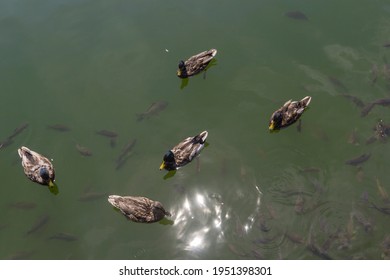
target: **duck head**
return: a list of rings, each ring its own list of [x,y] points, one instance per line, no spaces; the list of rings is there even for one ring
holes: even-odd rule
[[[154,201],[153,204],[153,209],[152,209],[154,217],[156,220],[160,220],[166,216],[171,216],[171,214],[167,211],[164,208],[162,204],[158,201]]]
[[[272,116],[269,125],[269,130],[272,131],[279,130],[281,128],[283,119],[283,116],[281,112],[275,112]]]
[[[162,164],[160,166],[160,170],[164,169],[169,170],[175,170],[176,168],[176,163],[174,153],[170,150],[164,155]]]
[[[186,69],[185,62],[182,60],[181,60],[178,65],[177,76],[181,78],[185,78],[188,77],[187,71]]]

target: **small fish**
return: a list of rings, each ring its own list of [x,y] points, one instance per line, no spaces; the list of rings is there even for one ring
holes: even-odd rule
[[[367,104],[366,104],[363,108],[361,112],[361,117],[363,117],[367,116],[370,111],[372,110],[375,105],[374,103],[369,103]]]
[[[108,193],[98,192],[89,192],[81,195],[78,200],[82,202],[86,202],[93,201],[103,198],[106,198],[108,195]]]
[[[371,155],[372,154],[365,154],[361,155],[357,157],[350,160],[348,160],[344,163],[351,165],[356,166],[363,163],[369,159]]]
[[[362,108],[366,105],[364,103],[362,100],[355,96],[348,94],[344,93],[340,95],[342,96],[354,103],[357,107]]]
[[[60,240],[69,242],[71,241],[75,241],[79,239],[77,237],[73,235],[68,233],[61,232],[56,234],[55,234],[49,237],[48,239],[51,240],[55,239],[56,240]]]
[[[369,103],[362,109],[361,114],[362,117],[366,116],[372,109],[374,106],[378,105],[387,107],[390,106],[390,98],[384,98],[375,100],[374,101]]]
[[[134,139],[125,145],[121,153],[116,160],[116,170],[120,169],[126,162],[129,157],[129,155],[136,143],[136,139]]]
[[[383,47],[388,48],[390,48],[390,43],[385,43],[384,42]]]
[[[13,142],[13,140],[9,138],[7,138],[0,143],[0,148],[4,148],[12,144]]]
[[[82,156],[92,156],[92,152],[87,148],[79,145],[80,144],[76,144],[76,148]]]
[[[390,215],[390,207],[383,207],[379,206],[371,201],[370,203],[371,205],[370,207],[375,209],[382,213],[387,214],[385,215]]]
[[[27,128],[30,125],[27,123],[25,123],[16,128],[15,128],[14,132],[7,138],[11,139],[15,137]]]
[[[96,134],[104,136],[110,138],[114,138],[118,136],[119,135],[115,132],[103,129],[103,130],[96,131]]]
[[[24,210],[29,210],[35,208],[37,206],[36,203],[32,202],[24,201],[21,201],[17,202],[9,204],[10,207],[13,208]]]
[[[50,218],[49,217],[48,215],[44,215],[36,220],[36,221],[33,225],[27,232],[26,234],[28,235],[34,233],[45,226],[48,222]]]
[[[328,79],[333,86],[334,86],[336,90],[340,92],[345,93],[349,91],[343,83],[338,79],[334,77],[330,76],[329,75]]]
[[[51,125],[47,125],[47,128],[53,130],[61,132],[67,132],[71,130],[69,126],[62,124],[53,124]]]
[[[168,103],[164,101],[156,101],[158,102],[153,102],[150,106],[145,112],[138,114],[137,115],[137,121],[141,121],[146,118],[148,118],[154,115],[156,115],[165,109],[168,105]]]
[[[376,178],[376,182],[379,193],[382,199],[385,203],[388,203],[389,201],[389,196],[386,191],[381,184],[378,178]]]
[[[297,20],[308,20],[308,18],[303,12],[299,11],[288,11],[290,12],[286,12],[284,15],[290,18]]]

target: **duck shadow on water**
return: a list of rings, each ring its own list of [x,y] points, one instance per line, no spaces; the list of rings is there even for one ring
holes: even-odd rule
[[[214,58],[207,66],[202,72],[203,72],[203,79],[206,79],[206,73],[208,69],[217,65],[217,59]],[[185,78],[182,78],[181,81],[180,88],[181,90],[188,86],[189,81],[189,77]]]
[[[163,179],[166,180],[173,177],[177,172],[177,170],[172,170],[168,172],[167,173],[167,174],[163,176]]]

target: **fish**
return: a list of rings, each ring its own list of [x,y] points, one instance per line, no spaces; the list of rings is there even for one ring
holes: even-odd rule
[[[333,86],[334,86],[337,91],[345,93],[349,91],[343,83],[338,79],[334,77],[330,76],[329,75],[328,79]]]
[[[365,104],[362,100],[355,96],[350,94],[349,94],[344,93],[340,95],[342,96],[349,100],[353,103],[358,107],[360,108],[364,108]]]
[[[8,205],[12,208],[14,208],[24,210],[29,210],[35,208],[37,206],[36,203],[32,202],[24,201],[17,201],[19,202],[15,202]]]
[[[297,20],[308,20],[308,18],[303,12],[299,11],[288,11],[290,12],[286,12],[284,15],[290,18]]]
[[[12,134],[7,138],[12,139],[25,130],[29,125],[28,123],[23,123],[23,124],[16,128],[15,129]]]
[[[131,151],[135,145],[136,143],[136,139],[133,139],[124,146],[121,153],[116,160],[116,170],[120,169],[126,162],[128,158]]]
[[[389,196],[386,191],[381,184],[378,178],[376,176],[376,182],[379,193],[383,201],[383,202],[388,203],[389,201]]]
[[[92,156],[92,152],[87,148],[79,145],[80,144],[76,144],[76,148],[82,156]]]
[[[42,228],[48,223],[49,219],[50,219],[48,215],[44,215],[39,218],[38,218],[31,228],[28,230],[26,234],[29,235],[33,233],[34,233]]]
[[[168,105],[168,103],[164,101],[156,101],[158,102],[153,102],[145,112],[137,114],[137,121],[141,121],[146,118],[146,119],[154,115],[156,115],[158,114],[165,109]]]
[[[351,165],[356,166],[365,162],[366,161],[370,158],[371,154],[363,154],[357,157],[346,161],[345,163]]]
[[[390,206],[388,207],[383,207],[379,206],[373,202],[371,200],[370,203],[370,208],[373,208],[382,213],[387,214],[385,215],[390,215]]]
[[[4,148],[12,144],[13,142],[13,140],[9,138],[7,138],[1,142],[0,143],[0,148]]]
[[[362,109],[361,114],[362,117],[366,116],[371,111],[374,106],[378,105],[388,107],[386,106],[390,106],[390,98],[384,98],[375,100],[374,101],[369,103]]]
[[[71,130],[69,126],[62,124],[53,124],[51,125],[50,125],[45,126],[49,129],[61,132],[67,132]]]
[[[117,133],[112,131],[103,129],[103,130],[96,131],[96,134],[104,136],[110,138],[115,138],[119,135]]]
[[[59,232],[47,238],[50,240],[60,240],[69,242],[72,241],[77,241],[78,239],[77,237],[71,234],[62,232]]]
[[[390,43],[385,43],[384,42],[383,47],[388,48],[390,48]]]
[[[97,200],[101,198],[106,198],[108,194],[109,193],[99,192],[89,192],[81,195],[78,200],[82,202],[86,202],[93,201]]]

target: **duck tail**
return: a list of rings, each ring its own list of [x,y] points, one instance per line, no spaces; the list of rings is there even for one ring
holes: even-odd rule
[[[214,56],[215,58],[216,53],[217,55],[217,50],[215,49],[211,49],[210,52],[213,58]]]
[[[202,139],[200,139],[200,143],[203,144],[205,142],[208,135],[208,132],[206,131],[201,132],[198,136]]]
[[[300,101],[304,106],[305,107],[306,107],[310,104],[311,100],[311,96],[307,96],[305,97]]]

